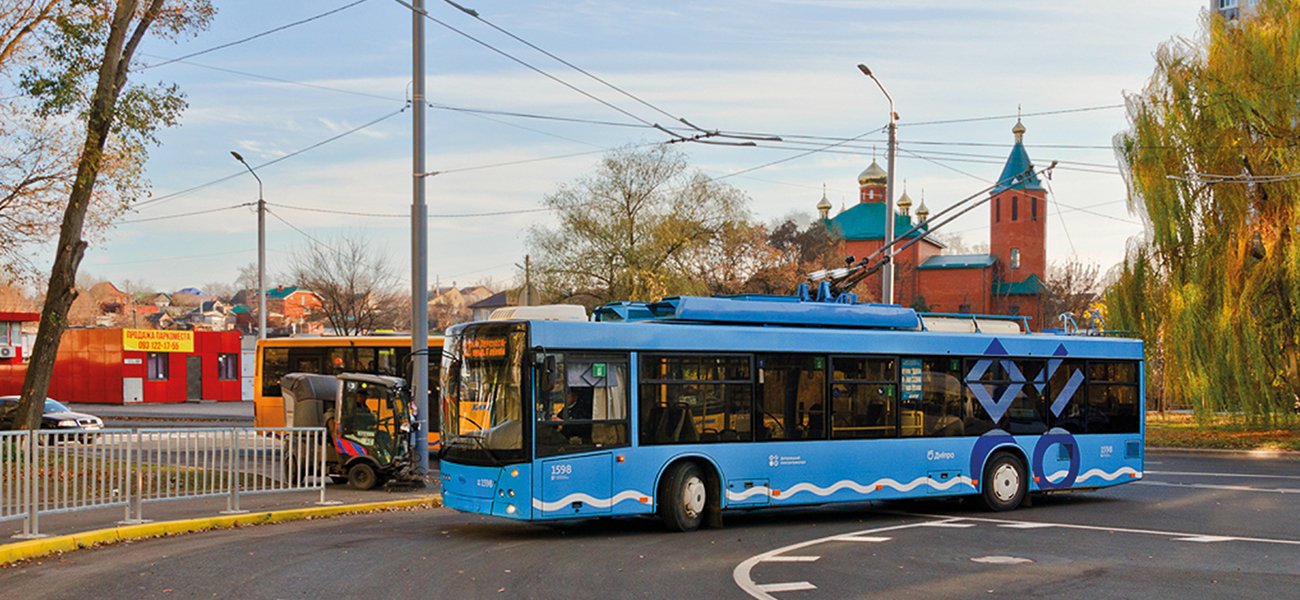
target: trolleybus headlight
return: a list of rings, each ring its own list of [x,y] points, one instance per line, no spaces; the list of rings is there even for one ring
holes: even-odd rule
[[[517,512],[516,506],[512,505],[508,505],[506,511],[509,514],[513,514]]]

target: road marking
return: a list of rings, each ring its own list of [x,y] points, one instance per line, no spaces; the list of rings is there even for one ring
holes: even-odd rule
[[[851,535],[838,538],[836,541],[854,542],[873,543],[880,543],[889,541],[893,538],[888,537],[872,536],[862,536]]]
[[[812,583],[805,581],[799,582],[778,583],[770,584],[764,584],[757,586],[761,591],[770,593],[794,591],[804,591],[818,589]]]
[[[774,549],[764,553],[753,556],[741,562],[733,570],[733,580],[741,589],[752,597],[762,600],[777,600],[768,591],[793,591],[785,589],[768,589],[768,585],[787,585],[785,584],[757,584],[752,577],[752,569],[760,563],[785,553],[829,542],[842,541],[846,538],[865,538],[879,533],[914,528],[923,525],[924,521],[834,535],[801,542]]]
[[[811,562],[816,561],[821,557],[817,556],[797,555],[793,555],[791,556],[773,556],[764,560],[764,562]]]
[[[987,564],[1009,565],[1033,563],[1035,561],[1027,558],[997,555],[995,556],[974,557],[970,559],[973,562]]]
[[[1176,538],[1228,537],[1231,541],[1294,546],[1300,546],[1300,540],[1236,536],[1220,536],[1216,534],[1169,531],[1086,525],[1063,523],[1051,523],[1037,522],[1041,525],[1076,530],[1147,535]],[[1009,524],[1026,523],[1023,521],[1018,521],[980,517],[961,517],[965,520],[998,524]],[[898,512],[893,514],[925,518],[950,519],[950,516],[919,513]]]
[[[1279,479],[1300,480],[1300,476],[1290,475],[1257,474],[1243,473],[1222,473],[1200,472],[1154,471],[1149,471],[1144,472],[1149,475],[1197,476],[1212,477],[1237,478],[1264,478]]]
[[[733,582],[751,597],[763,600],[777,600],[771,593],[817,589],[811,582],[798,582],[767,584],[757,584],[752,577],[752,568],[763,562],[811,562],[799,558],[795,560],[784,560],[784,553],[802,549],[830,542],[884,542],[892,538],[872,534],[926,527],[971,527],[979,523],[988,523],[1012,529],[1033,529],[1054,527],[1073,530],[1158,536],[1173,540],[1200,543],[1239,542],[1290,546],[1300,546],[1300,540],[1238,536],[1086,525],[1063,523],[1020,521],[979,517],[956,517],[921,513],[889,512],[885,514],[936,520],[910,523],[829,536],[792,544],[753,556],[738,564],[733,570]]]
[[[1208,484],[1183,483],[1154,481],[1146,480],[1146,481],[1135,482],[1140,485],[1151,485],[1167,487],[1179,487],[1227,491],[1270,493],[1293,494],[1300,493],[1300,489],[1294,488],[1259,488],[1247,486]]]

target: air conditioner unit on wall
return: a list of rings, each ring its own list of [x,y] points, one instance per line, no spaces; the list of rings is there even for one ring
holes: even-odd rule
[[[14,358],[16,355],[16,350],[14,346],[8,345],[0,345],[0,358]]]

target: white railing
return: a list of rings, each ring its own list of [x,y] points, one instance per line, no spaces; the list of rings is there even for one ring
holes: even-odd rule
[[[144,523],[143,504],[149,502],[226,496],[228,513],[240,513],[240,495],[318,490],[321,504],[325,502],[326,465],[324,428],[185,428],[181,429],[112,429],[93,431],[0,432],[0,521],[24,519],[22,537],[39,537],[39,522],[42,515],[118,506],[124,507],[124,523]]]

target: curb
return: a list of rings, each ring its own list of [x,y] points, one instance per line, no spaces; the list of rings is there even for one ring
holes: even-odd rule
[[[1258,458],[1300,459],[1300,451],[1280,450],[1219,449],[1207,448],[1152,447],[1148,447],[1147,452],[1152,453],[1183,454],[1199,454],[1225,456],[1244,456]]]
[[[441,496],[436,494],[400,500],[260,512],[129,525],[11,543],[0,545],[0,567],[8,566],[16,562],[80,549],[129,541],[214,530],[339,516],[352,514],[371,513],[408,508],[441,506]]]

